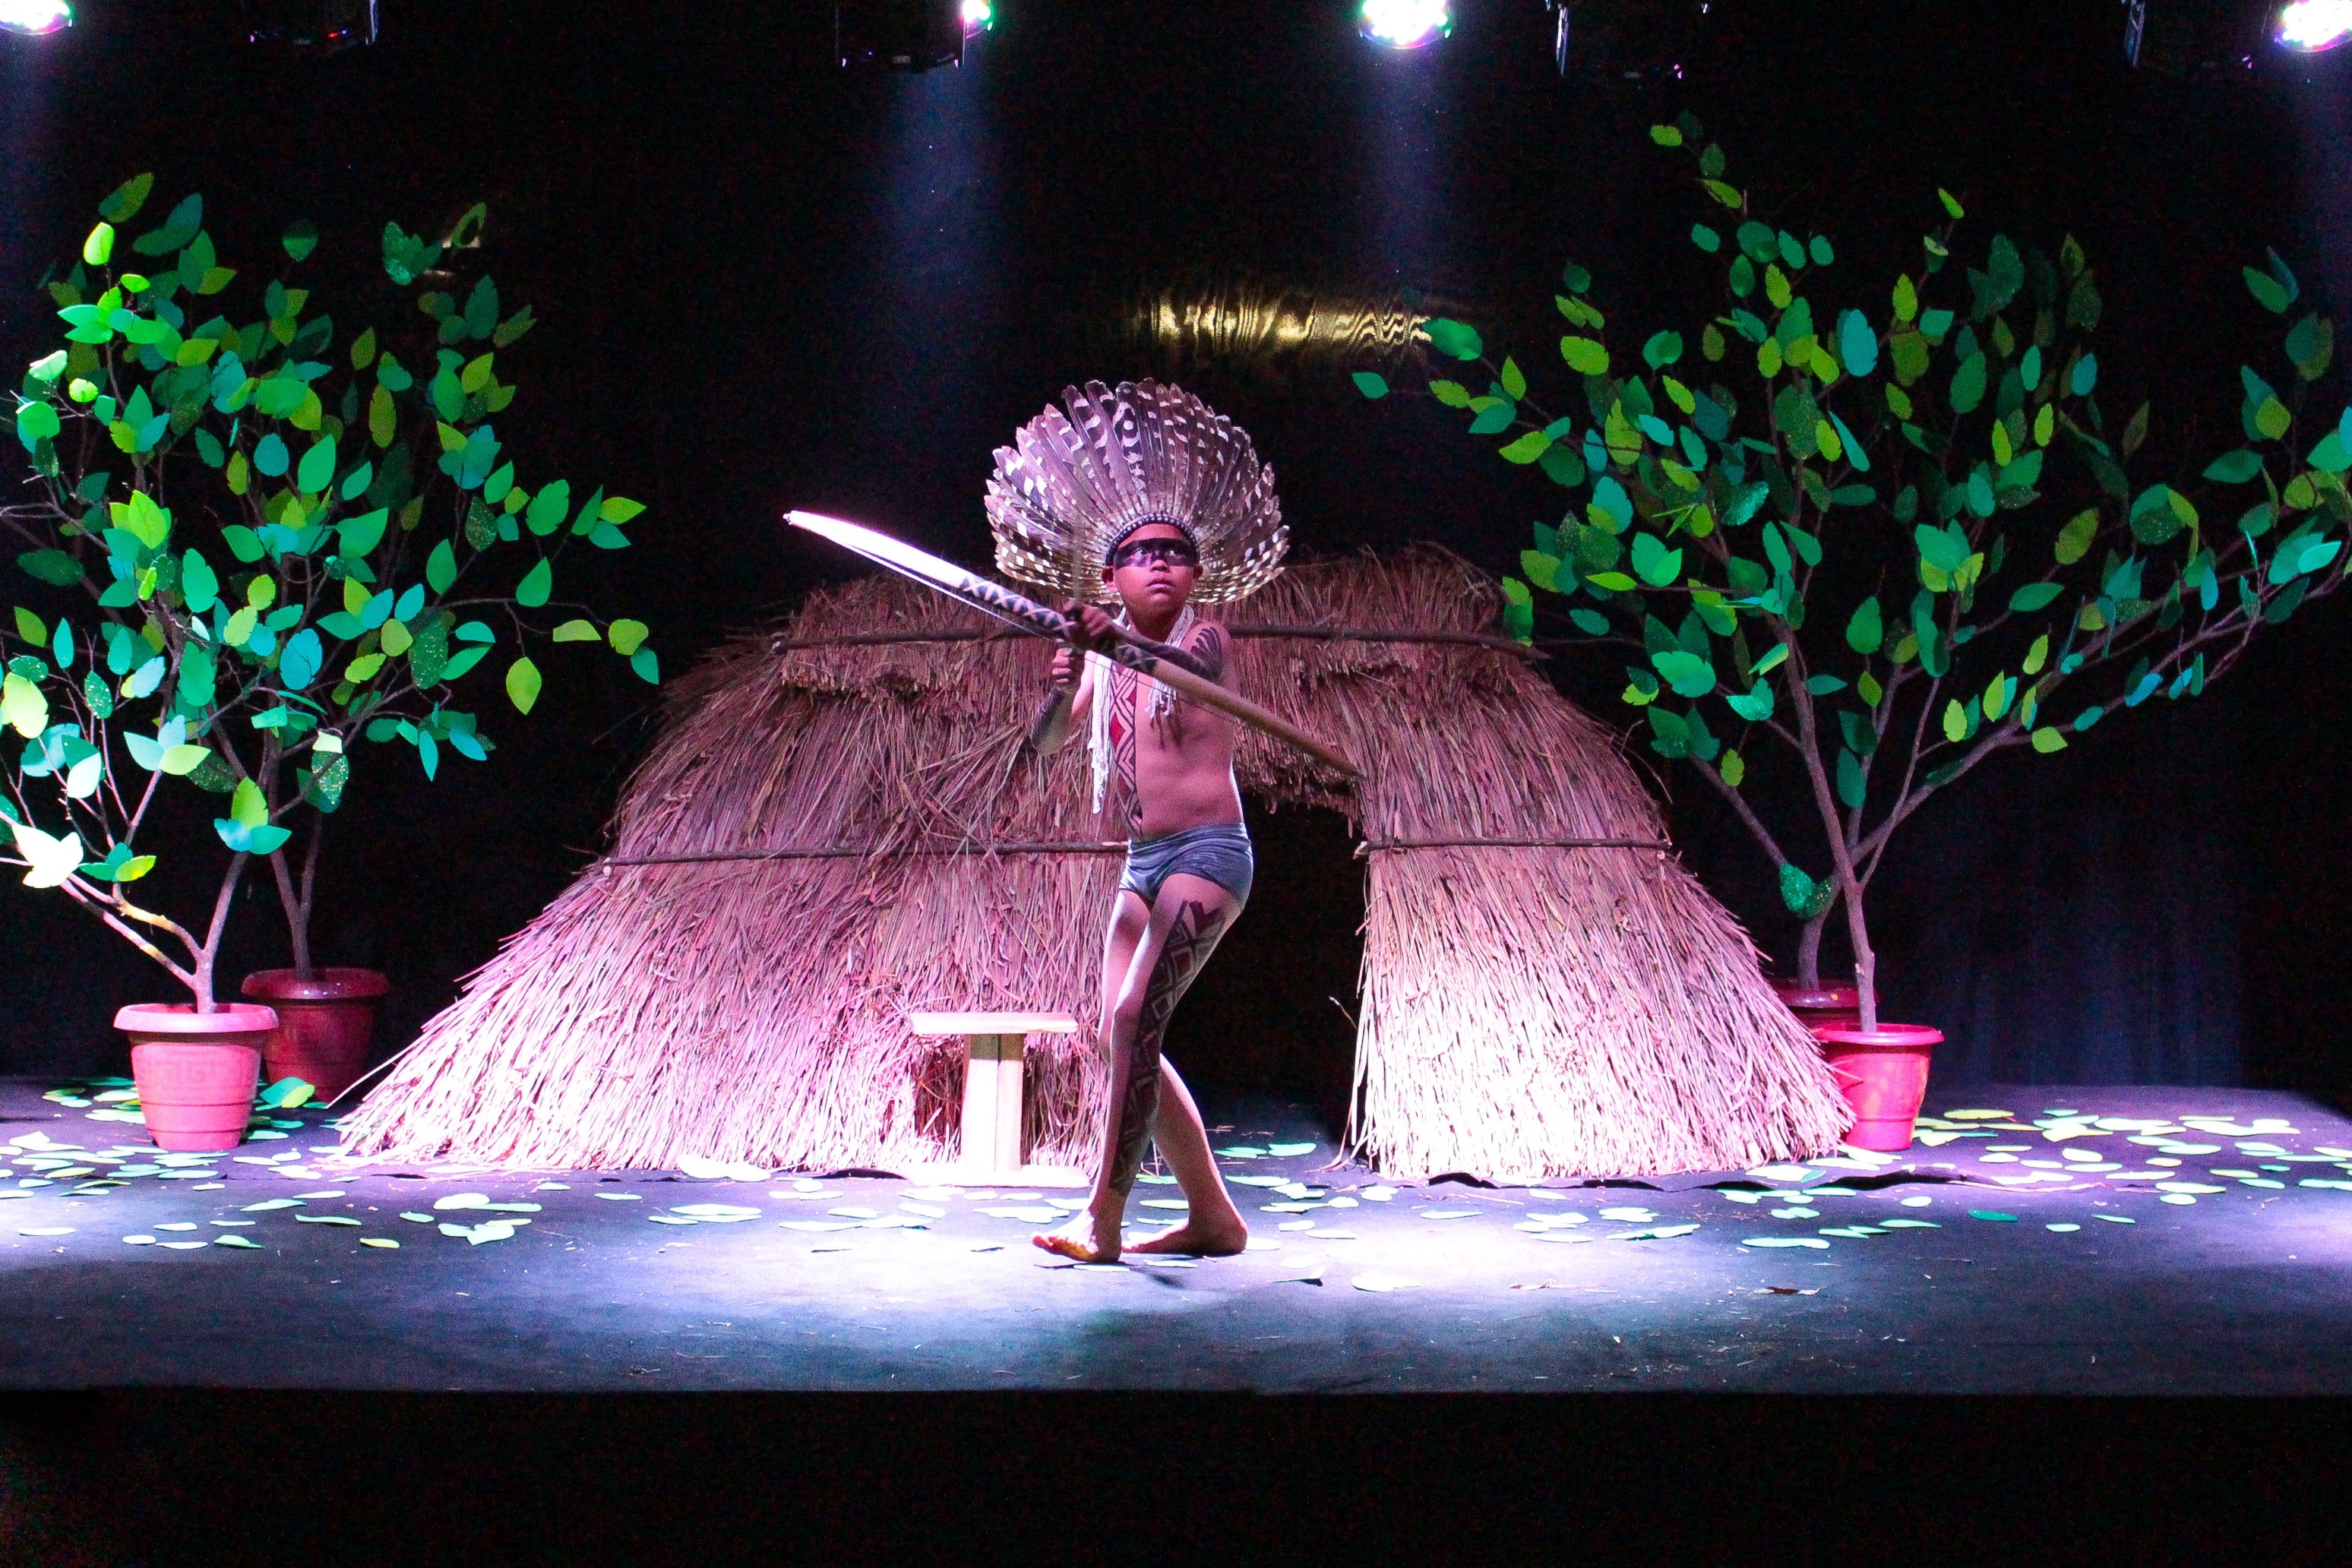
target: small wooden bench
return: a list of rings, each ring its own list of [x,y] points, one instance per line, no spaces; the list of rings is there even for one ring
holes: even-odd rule
[[[1077,1031],[1077,1020],[1066,1015],[1007,1012],[912,1013],[906,1017],[910,1032],[919,1037],[962,1037],[967,1045],[961,1159],[932,1173],[940,1178],[972,1184],[1066,1186],[1087,1184],[1081,1172],[1026,1164],[1023,1147],[1025,1039],[1029,1034],[1070,1034]]]

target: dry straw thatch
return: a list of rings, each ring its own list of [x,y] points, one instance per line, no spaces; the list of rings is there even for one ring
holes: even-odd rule
[[[989,624],[938,595],[879,576],[813,599],[779,636],[738,639],[677,683],[670,726],[628,788],[614,826],[611,858],[855,846],[856,856],[593,867],[476,976],[346,1124],[357,1151],[536,1166],[669,1167],[689,1154],[790,1167],[898,1164],[953,1156],[961,1088],[960,1047],[909,1037],[901,1018],[914,1009],[1052,1008],[1091,1021],[1099,931],[1119,865],[1110,853],[952,853],[961,846],[1100,842],[1077,751],[1006,770],[1045,680],[1046,643],[972,635]],[[1286,747],[1246,734],[1237,758],[1243,788],[1264,800],[1336,806],[1370,843],[1354,1142],[1382,1171],[1407,1177],[1459,1170],[1501,1178],[1743,1168],[1832,1147],[1851,1119],[1813,1046],[1768,989],[1747,936],[1668,853],[1652,847],[1376,847],[1399,842],[1663,838],[1659,813],[1609,734],[1511,654],[1466,643],[1240,638],[1237,679],[1244,693],[1336,742],[1366,769],[1352,789]],[[1477,634],[1493,624],[1493,581],[1442,552],[1297,566],[1226,618],[1231,622]],[[1029,1135],[1039,1162],[1086,1163],[1106,1082],[1090,1034],[1032,1039]],[[870,642],[778,650],[778,641],[962,632],[967,640]]]

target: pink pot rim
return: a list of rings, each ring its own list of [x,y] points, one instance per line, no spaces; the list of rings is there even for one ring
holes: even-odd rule
[[[311,980],[300,980],[293,969],[263,970],[247,975],[240,987],[243,994],[273,1002],[349,1001],[373,999],[386,994],[391,988],[388,977],[381,972],[359,967],[325,966],[319,969]]]
[[[1826,982],[1808,988],[1793,979],[1772,977],[1768,982],[1786,1005],[1819,1008],[1835,1007],[1849,1008],[1859,1006],[1860,995],[1858,987],[1850,984]]]
[[[1881,1023],[1875,1030],[1843,1026],[1820,1026],[1812,1031],[1822,1044],[1842,1046],[1860,1050],[1912,1051],[1926,1049],[1943,1042],[1945,1037],[1940,1030],[1926,1026]]]
[[[131,1004],[120,1009],[113,1019],[115,1027],[131,1032],[157,1035],[176,1034],[203,1035],[268,1032],[278,1026],[278,1016],[271,1007],[246,1003],[222,1003],[213,1015],[197,1015],[193,1003]]]

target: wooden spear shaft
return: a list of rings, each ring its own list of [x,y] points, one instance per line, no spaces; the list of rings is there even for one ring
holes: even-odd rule
[[[1074,624],[1069,617],[1007,588],[864,525],[797,510],[786,514],[790,525],[818,534],[872,561],[1033,634],[1060,639],[1070,638]],[[1100,652],[1122,666],[1161,681],[1180,695],[1283,741],[1352,778],[1362,772],[1346,754],[1268,710],[1150,653],[1132,630],[1114,626],[1114,641]]]
[[[1349,757],[1335,747],[1296,726],[1271,710],[1140,647],[1136,633],[1114,625],[1113,631],[1119,642],[1106,656],[1161,682],[1179,694],[1282,740],[1351,777],[1360,776],[1360,771]]]

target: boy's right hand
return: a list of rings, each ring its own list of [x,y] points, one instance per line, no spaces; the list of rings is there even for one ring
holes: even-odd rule
[[[1053,665],[1053,684],[1059,690],[1068,692],[1074,690],[1077,682],[1080,667],[1079,650],[1066,643],[1055,649]]]

